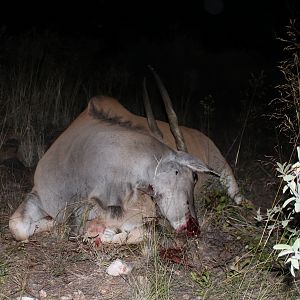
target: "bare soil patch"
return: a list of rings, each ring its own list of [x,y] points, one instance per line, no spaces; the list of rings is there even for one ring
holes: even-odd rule
[[[269,297],[260,299],[279,299],[283,293],[293,299],[294,292],[284,281],[284,277],[277,276],[265,266],[259,256],[266,256],[270,249],[265,249],[259,252],[256,247],[263,229],[256,224],[254,218],[255,210],[235,206],[222,194],[207,195],[196,203],[201,222],[201,233],[199,237],[189,238],[182,236],[175,236],[167,226],[159,225],[155,230],[151,239],[140,245],[126,246],[101,246],[97,250],[93,244],[86,242],[80,237],[70,240],[66,235],[64,226],[58,227],[51,232],[35,235],[27,244],[14,241],[8,229],[9,216],[31,188],[31,172],[25,169],[12,169],[1,165],[0,174],[2,188],[1,192],[0,269],[0,299],[15,299],[20,296],[27,296],[39,299],[206,299],[244,299],[258,299],[262,289],[267,290]],[[108,265],[118,257],[134,267],[130,275],[114,277],[105,272]],[[277,288],[268,288],[275,283]],[[254,269],[260,263],[260,268]]]

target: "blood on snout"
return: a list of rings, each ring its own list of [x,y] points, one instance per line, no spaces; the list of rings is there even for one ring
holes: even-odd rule
[[[200,233],[200,229],[199,225],[198,220],[190,216],[188,216],[187,219],[187,223],[183,225],[179,228],[177,229],[177,233],[183,233],[187,235],[189,237],[198,236]]]

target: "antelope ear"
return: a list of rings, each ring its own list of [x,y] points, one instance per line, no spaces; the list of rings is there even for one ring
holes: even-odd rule
[[[199,159],[185,152],[179,151],[177,151],[176,157],[176,161],[180,164],[188,167],[194,171],[197,172],[204,173],[208,173],[215,176],[220,177],[220,174],[215,171],[209,167],[203,162]]]
[[[137,186],[136,188],[140,191],[141,191],[150,196],[153,197],[155,193],[154,194],[154,189],[153,185],[150,184],[146,182],[142,181],[140,181]]]

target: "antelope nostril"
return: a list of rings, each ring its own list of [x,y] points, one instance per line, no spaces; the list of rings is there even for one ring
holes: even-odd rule
[[[195,183],[198,181],[198,174],[195,172],[193,172],[193,179]]]

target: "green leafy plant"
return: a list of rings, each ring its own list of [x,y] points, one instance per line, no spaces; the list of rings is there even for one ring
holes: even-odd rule
[[[300,252],[300,238],[297,238],[293,244],[292,246],[287,244],[278,244],[273,247],[276,250],[282,250],[278,255],[278,257],[287,256],[286,263],[290,263],[290,270],[291,274],[295,277],[295,269],[299,270]]]
[[[286,217],[281,221],[281,226],[288,231],[288,236],[289,240],[294,243],[292,245],[286,244],[277,244],[272,247],[276,250],[281,250],[277,257],[286,257],[285,263],[288,264],[290,263],[290,270],[291,274],[295,277],[295,269],[299,270],[300,252],[300,231],[289,226],[290,222],[295,219],[295,214],[300,213],[300,147],[297,147],[298,161],[292,165],[285,163],[283,164],[277,163],[278,166],[277,171],[280,173],[279,177],[281,177],[285,183],[283,187],[283,194],[288,193],[288,199],[284,201],[284,202],[280,209],[276,208],[276,212],[280,211],[284,209],[288,212]]]
[[[197,284],[198,288],[197,292],[200,296],[204,296],[206,292],[212,285],[211,275],[210,275],[209,271],[205,270],[201,273],[192,271],[190,274],[192,281],[193,281]]]

